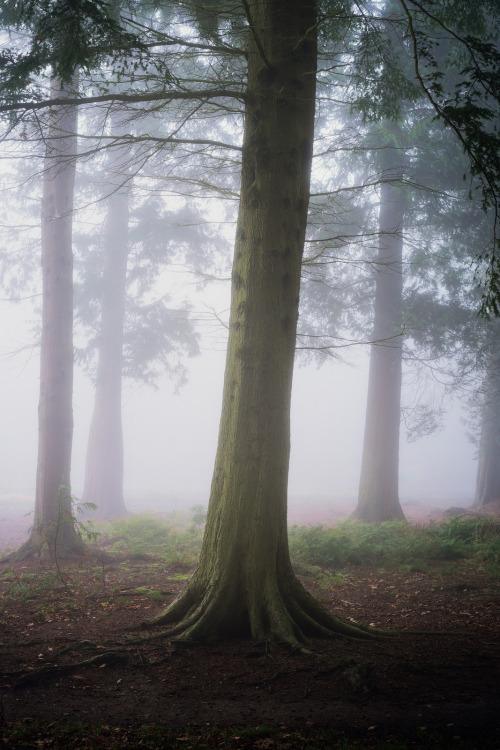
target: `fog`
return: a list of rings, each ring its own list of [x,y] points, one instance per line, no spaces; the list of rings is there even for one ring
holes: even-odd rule
[[[434,129],[435,113],[417,108],[414,117],[423,119],[421,142],[414,142],[414,122],[397,123],[401,133],[385,138],[382,112],[370,123],[344,107],[350,92],[328,65],[320,76],[315,133],[316,143],[303,260],[302,327],[298,339],[361,342],[345,353],[345,359],[305,360],[297,355],[292,396],[289,498],[297,506],[321,498],[333,504],[356,499],[361,468],[371,336],[400,352],[397,370],[435,363],[456,399],[446,398],[442,430],[410,443],[401,429],[399,477],[400,499],[442,506],[472,502],[477,465],[475,447],[467,440],[462,405],[472,407],[465,390],[479,387],[490,353],[486,323],[480,331],[481,357],[476,327],[478,289],[471,270],[471,248],[483,248],[491,229],[486,218],[478,221],[479,201],[471,202],[461,177],[468,167],[456,157],[456,142]],[[80,107],[74,133],[76,192],[70,207],[43,220],[72,220],[68,253],[75,261],[75,337],[90,358],[119,336],[104,336],[104,298],[116,279],[116,266],[104,277],[113,245],[126,250],[122,305],[129,348],[121,347],[135,381],[125,380],[123,389],[124,473],[125,500],[129,509],[159,509],[208,501],[217,440],[225,362],[224,324],[229,306],[229,284],[200,284],[201,273],[228,277],[238,199],[243,116],[238,95],[234,108],[208,100],[201,106],[197,96],[157,109],[154,103]],[[37,463],[39,351],[34,344],[40,322],[39,300],[10,301],[41,286],[38,268],[42,183],[54,185],[74,159],[44,156],[43,139],[64,140],[46,113],[3,139],[6,202],[2,218],[5,235],[0,257],[1,282],[0,381],[3,405],[0,438],[0,493],[33,498]],[[237,93],[246,89],[246,61],[209,60],[204,53],[180,55],[172,50],[164,52],[173,79],[185,80],[228,81]],[[94,395],[92,380],[77,366],[74,379],[72,493],[81,498]],[[169,346],[187,367],[187,382],[178,389],[165,374],[149,389],[143,383]],[[191,331],[188,324],[166,332],[165,319],[187,298],[192,307],[201,353],[190,358]],[[433,174],[436,142],[443,150],[443,163],[458,164],[450,175]],[[381,443],[396,446],[399,402],[383,414],[395,437]],[[384,387],[399,400],[399,386],[384,376],[372,404],[382,404]],[[377,288],[390,277],[390,294],[380,291],[395,316],[377,310]],[[377,456],[379,425],[373,429],[365,455]],[[194,33],[183,15],[178,42]],[[153,85],[165,86],[164,74],[151,70]],[[84,98],[94,86],[84,76],[79,84]],[[421,405],[404,386],[403,402]],[[169,275],[173,266],[191,268],[190,273]],[[383,219],[386,207],[396,207],[400,215]],[[454,191],[456,204],[446,204],[447,191]],[[336,60],[337,50],[328,50],[326,60]],[[448,328],[443,324],[442,307],[449,314]],[[111,463],[102,445],[96,453]],[[118,445],[98,430],[103,442]],[[113,213],[121,200],[121,219]],[[404,301],[398,284],[404,278]],[[398,464],[395,449],[389,463]]]
[[[225,353],[222,344],[214,348],[212,338],[202,339],[202,354],[187,360],[189,380],[176,394],[172,382],[165,378],[153,389],[127,382],[124,389],[123,408],[125,455],[125,500],[132,510],[148,509],[165,510],[198,502],[207,504],[215,454],[221,403]],[[365,412],[369,347],[359,347],[354,366],[330,360],[321,366],[296,364],[293,385],[289,498],[294,506],[320,498],[332,503],[357,496]],[[31,328],[36,316],[31,306],[2,302],[2,320],[0,383],[3,405],[0,438],[1,471],[0,494],[25,494],[28,505],[34,495],[37,453],[37,420],[39,351],[31,346]],[[413,500],[442,507],[472,501],[476,468],[475,449],[466,438],[460,405],[450,404],[443,431],[408,444],[402,429],[400,471],[400,493],[402,501]],[[86,446],[93,402],[93,387],[89,378],[77,369],[75,376],[72,488],[76,497],[80,496],[83,485]]]

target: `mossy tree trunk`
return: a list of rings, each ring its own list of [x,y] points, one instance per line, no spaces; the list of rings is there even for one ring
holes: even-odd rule
[[[84,545],[76,530],[73,518],[70,478],[73,424],[72,401],[73,379],[73,282],[72,219],[75,170],[77,113],[74,107],[57,107],[52,110],[50,128],[48,133],[43,178],[41,232],[43,293],[41,351],[40,357],[39,439],[34,520],[29,539],[12,557],[19,560],[34,554],[48,557],[63,557],[83,551]],[[54,78],[51,87],[51,97],[56,98],[67,95],[77,87],[77,75],[69,88]]]
[[[281,641],[296,646],[309,635],[368,635],[367,631],[332,617],[297,581],[290,564],[287,535],[287,488],[290,442],[290,405],[301,265],[307,217],[315,109],[316,23],[314,4],[295,0],[253,0],[249,5],[248,88],[246,102],[241,193],[233,267],[230,324],[219,439],[207,519],[199,565],[185,592],[151,623],[174,624],[169,633],[196,642],[213,642],[230,635]]]
[[[495,500],[500,498],[500,322],[496,320],[490,323],[488,358],[483,388],[484,392],[482,409],[478,467],[477,471],[474,507],[479,508]]]
[[[374,309],[373,343],[371,347],[365,427],[358,501],[352,517],[369,522],[379,522],[396,519],[404,520],[404,514],[400,504],[398,487],[402,365],[402,335],[403,313],[402,303],[403,273],[402,262],[405,197],[400,181],[402,174],[399,129],[396,123],[388,123],[385,128],[390,138],[382,150],[381,165],[383,182],[380,189],[379,242],[376,270],[376,285]]]
[[[122,148],[110,156],[108,172],[110,194],[108,198],[106,219],[103,237],[104,260],[102,282],[101,313],[94,406],[87,449],[83,502],[96,504],[98,516],[119,517],[126,513],[123,491],[123,475],[124,469],[122,419],[122,387],[123,345],[128,254],[129,250],[128,226],[129,222],[129,198],[128,175],[129,148]],[[118,138],[123,130],[119,116],[115,112],[112,116],[112,134]]]

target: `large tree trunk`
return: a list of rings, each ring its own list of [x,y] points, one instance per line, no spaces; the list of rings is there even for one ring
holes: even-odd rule
[[[126,513],[123,492],[123,471],[122,390],[123,342],[128,252],[129,192],[127,185],[127,166],[129,150],[121,148],[111,156],[109,167],[109,185],[110,193],[103,239],[104,251],[104,263],[102,283],[101,314],[95,399],[87,450],[83,502],[98,505],[98,516],[119,517]],[[119,115],[114,114],[112,121],[112,134],[118,137],[121,131]]]
[[[484,396],[482,408],[481,431],[474,507],[479,508],[495,500],[500,498],[500,321],[492,321],[491,327],[488,356],[484,384]]]
[[[290,405],[301,266],[308,205],[315,105],[316,25],[314,4],[295,0],[255,0],[249,3],[250,33],[241,194],[232,278],[232,301],[220,431],[206,527],[199,565],[184,594],[154,620],[152,624],[179,623],[168,632],[189,640],[212,642],[230,634],[258,639],[269,638],[296,645],[308,635],[368,634],[363,630],[332,617],[301,587],[290,566],[287,536],[287,486],[290,444]]]
[[[402,360],[402,296],[403,280],[402,271],[403,227],[405,204],[403,188],[396,181],[402,177],[401,160],[397,146],[398,141],[395,136],[390,146],[382,150],[382,172],[384,181],[380,190],[379,243],[376,271],[376,285],[374,315],[373,343],[371,347],[366,416],[358,504],[352,517],[369,522],[380,522],[393,519],[404,520],[404,514],[400,505],[398,485]],[[389,132],[397,136],[398,127],[394,124],[389,126]]]
[[[72,218],[75,169],[77,112],[75,107],[53,108],[51,127],[48,134],[44,170],[41,226],[43,297],[40,362],[39,437],[34,521],[29,539],[13,556],[18,560],[33,554],[62,557],[83,551],[84,545],[75,528],[72,509],[70,478],[73,425],[72,402],[73,376],[73,283]],[[57,80],[52,81],[51,98],[65,96],[77,87],[77,76],[70,87],[66,88]]]

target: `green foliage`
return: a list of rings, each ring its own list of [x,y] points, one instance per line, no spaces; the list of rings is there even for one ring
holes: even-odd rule
[[[100,0],[20,0],[9,0],[0,13],[0,22],[9,23],[18,28],[31,32],[31,44],[28,50],[7,49],[2,51],[0,57],[0,94],[4,101],[15,101],[26,96],[26,91],[33,83],[33,77],[46,70],[48,65],[52,66],[54,76],[65,82],[71,81],[74,72],[80,68],[86,70],[97,69],[105,57],[113,57],[116,63],[124,54],[145,53],[147,49],[138,36],[124,29],[113,15],[111,3]],[[29,94],[36,95],[36,89],[32,89]]]
[[[159,591],[147,588],[148,587],[138,587],[130,590],[128,593],[130,595],[136,595],[145,596],[150,599],[154,601],[162,602],[164,598],[165,594]]]
[[[86,519],[88,520],[83,521],[78,518],[78,515],[84,514],[90,511],[95,511],[98,509],[96,504],[89,502],[83,502],[72,496],[71,499],[71,512],[67,520],[74,525],[78,535],[85,541],[89,543],[96,543],[101,535],[96,528],[92,520]]]
[[[444,125],[467,157],[468,164],[463,171],[463,178],[469,189],[469,197],[479,199],[492,224],[491,242],[476,249],[478,259],[477,276],[482,279],[483,292],[481,312],[488,319],[500,314],[499,210],[500,190],[500,138],[498,126],[498,108],[500,100],[500,53],[498,45],[499,3],[464,4],[459,0],[444,3],[430,0],[423,4],[408,4],[402,0],[398,3],[387,0],[377,8],[378,22],[374,24],[372,16],[361,28],[352,65],[351,81],[355,91],[352,108],[362,114],[364,122],[401,121],[407,119],[408,110],[413,126],[428,107],[426,129],[436,131],[429,119]],[[428,177],[424,176],[423,184],[428,184]]]
[[[153,555],[161,557],[170,563],[177,563],[189,565],[194,564],[198,557],[201,545],[200,531],[194,526],[186,530],[181,530],[151,514],[142,514],[111,521],[105,528],[106,533],[112,542],[114,551],[124,553],[133,557],[141,557],[145,555]]]
[[[1,576],[1,579],[9,583],[8,590],[5,598],[14,600],[25,601],[36,599],[40,597],[44,597],[55,589],[60,580],[59,574],[55,571],[45,569],[39,565],[33,572],[18,571],[14,568],[6,570]]]
[[[61,551],[59,548],[65,532],[70,528],[74,530],[76,535],[83,543],[96,543],[101,534],[95,527],[91,520],[82,521],[78,516],[88,511],[95,511],[98,507],[92,502],[82,502],[77,498],[70,495],[70,486],[61,485],[55,502],[58,508],[56,518],[52,524],[46,525],[37,524],[34,528],[39,546],[37,553],[40,558],[47,556],[53,557],[57,565]]]
[[[126,200],[130,213],[128,228],[122,230],[126,232],[127,276],[122,292],[125,296],[122,376],[140,381],[157,388],[159,379],[166,373],[174,382],[177,389],[186,383],[188,371],[182,359],[199,355],[199,336],[191,319],[190,305],[174,303],[169,294],[163,294],[158,300],[153,292],[159,276],[172,263],[185,263],[200,270],[208,266],[215,253],[214,238],[199,212],[186,205],[174,211],[167,211],[163,201],[151,195],[144,201],[132,200],[132,195],[117,192],[121,202]],[[95,380],[97,355],[104,343],[101,334],[101,308],[108,283],[105,276],[106,257],[110,250],[109,238],[98,221],[95,232],[87,230],[75,234],[76,257],[75,305],[76,321],[85,331],[83,345],[75,350],[77,360]],[[110,193],[109,179],[116,169],[116,154],[112,151],[102,174],[105,194]],[[107,221],[111,221],[117,206],[110,204],[107,210]]]
[[[339,568],[347,564],[398,567],[408,572],[419,570],[425,571],[430,561],[470,559],[491,565],[497,563],[500,558],[500,522],[493,520],[470,518],[454,518],[449,521],[425,527],[412,526],[404,522],[386,522],[378,525],[355,521],[347,521],[331,528],[321,526],[309,527],[292,527],[289,531],[290,552],[293,559],[330,569]]]
[[[192,522],[193,526],[198,528],[200,533],[206,522],[207,512],[207,508],[201,504],[197,504],[190,508],[192,515]]]
[[[309,566],[309,570],[319,588],[326,591],[330,590],[333,587],[340,587],[345,585],[347,581],[346,577],[340,573],[334,573],[327,569],[322,569],[317,566]]]
[[[429,562],[471,559],[490,567],[500,564],[500,523],[496,520],[455,517],[448,521],[424,527],[411,525],[404,522],[386,522],[378,525],[355,521],[347,521],[331,528],[321,526],[289,528],[289,542],[291,555],[294,560],[309,565],[313,575],[324,583],[325,588],[345,583],[343,575],[330,572],[348,564],[397,567],[407,572],[427,570]],[[142,514],[112,521],[105,527],[105,532],[112,544],[113,551],[135,557],[154,555],[170,563],[194,565],[198,559],[202,538],[200,527],[204,520],[205,512],[203,506],[194,506],[191,526],[180,528],[180,519],[167,521],[150,514]]]

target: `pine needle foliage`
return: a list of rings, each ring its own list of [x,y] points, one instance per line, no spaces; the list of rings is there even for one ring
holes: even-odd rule
[[[140,57],[147,54],[147,48],[138,35],[124,28],[111,2],[103,0],[7,0],[0,11],[0,23],[5,27],[29,32],[29,43],[21,50],[18,45],[0,49],[0,96],[5,103],[25,100],[27,95],[38,96],[36,77],[51,65],[53,76],[65,83],[70,82],[75,70],[89,71],[97,69],[104,59],[112,59],[117,67],[123,66],[124,55]]]

